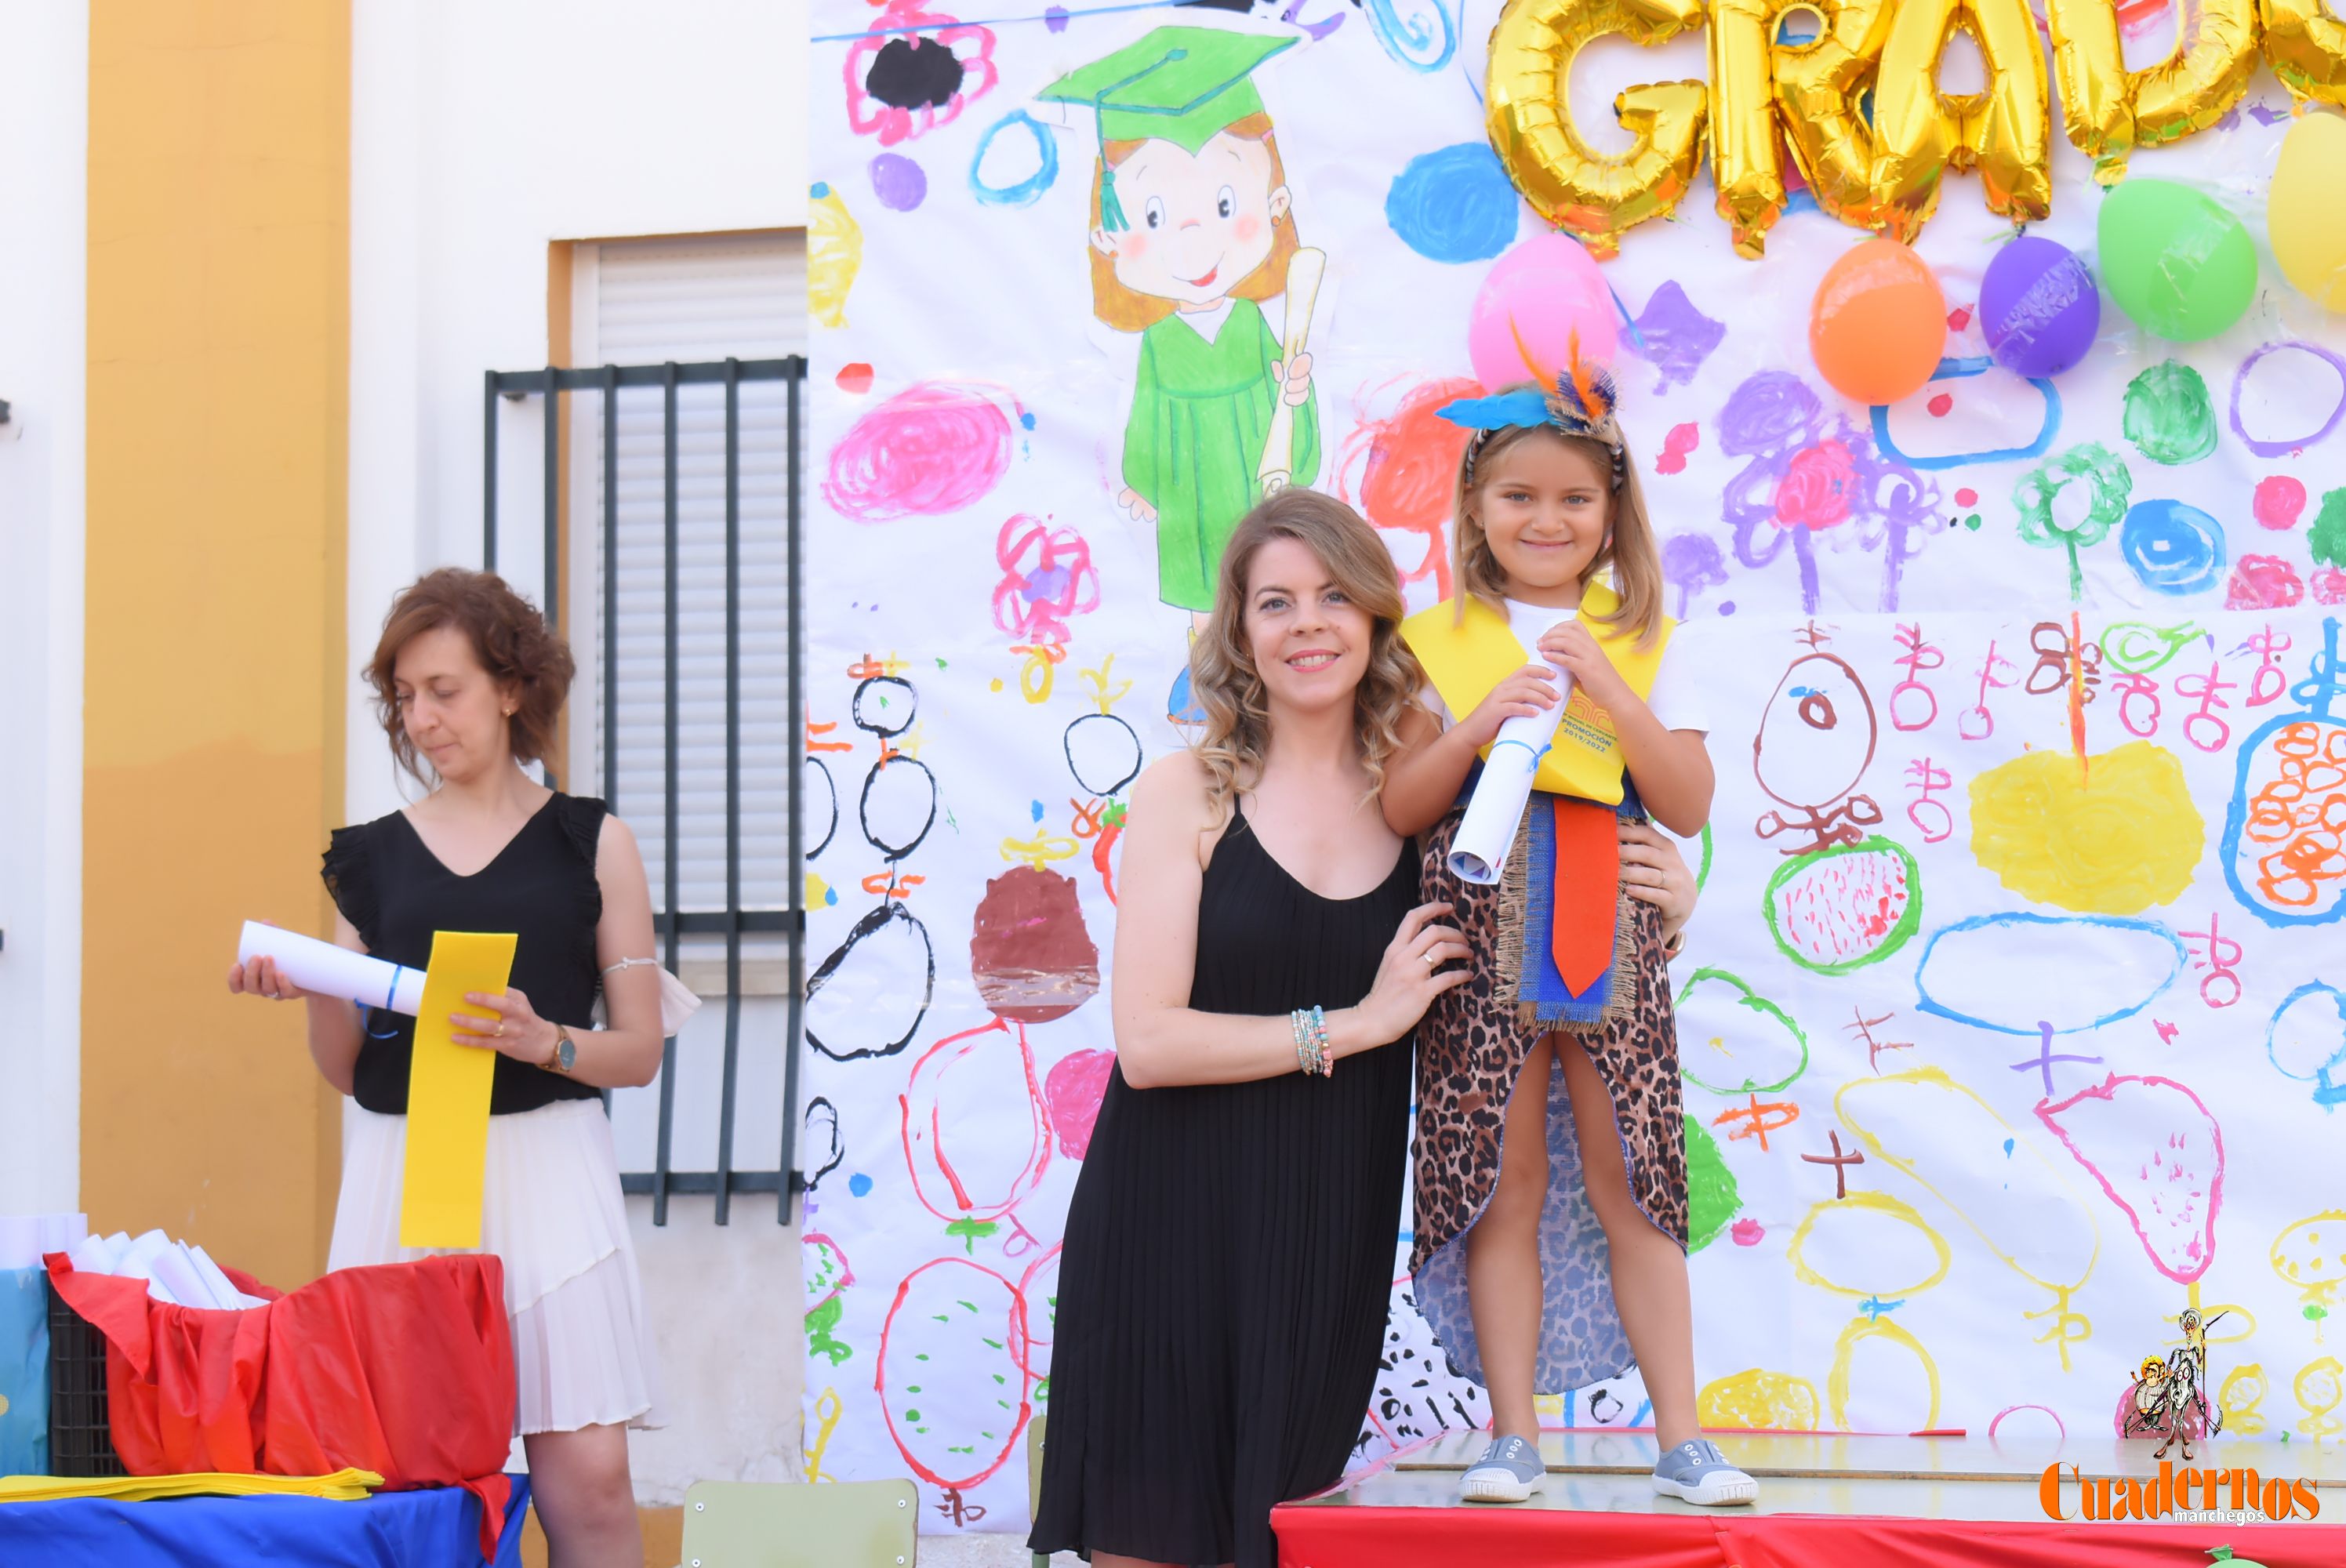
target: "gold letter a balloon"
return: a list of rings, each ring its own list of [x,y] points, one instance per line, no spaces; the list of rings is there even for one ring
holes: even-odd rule
[[[2335,7],[2326,7],[2323,0],[2260,0],[2264,54],[2277,76],[2296,99],[2314,98],[2346,107],[2346,21]]]
[[[2050,210],[2048,87],[2035,19],[2026,0],[1900,0],[1884,49],[1875,93],[1875,191],[1889,233],[1910,242],[1934,209],[1945,168],[1979,168],[1990,210],[2023,221],[2043,219]],[[1980,45],[1990,75],[1987,91],[1957,101],[1940,94],[1935,76],[1946,43],[1958,26],[1967,26]]]
[[[1700,0],[1509,0],[1493,32],[1486,78],[1487,131],[1493,147],[1523,196],[1549,221],[1580,237],[1598,258],[1617,253],[1620,233],[1639,222],[1669,212],[1689,189],[1698,162],[1708,94],[1703,83],[1688,81],[1629,87],[1616,99],[1617,117],[1638,139],[1628,154],[1607,158],[1590,149],[1573,126],[1565,87],[1575,56],[1591,39],[1608,33],[1623,33],[1641,46],[1656,46],[1705,20]]]

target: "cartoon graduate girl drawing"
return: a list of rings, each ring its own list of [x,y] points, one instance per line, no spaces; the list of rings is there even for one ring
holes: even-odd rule
[[[1280,151],[1251,71],[1298,39],[1189,26],[1167,26],[1053,83],[1037,97],[1095,109],[1101,143],[1091,195],[1090,262],[1096,318],[1115,330],[1140,333],[1140,358],[1123,449],[1121,504],[1158,531],[1160,599],[1204,622],[1223,547],[1240,517],[1270,488],[1309,484],[1320,470],[1321,439],[1306,339],[1322,255],[1300,248]],[[1258,301],[1286,296],[1285,341],[1267,321]],[[1177,684],[1176,718],[1187,697]]]

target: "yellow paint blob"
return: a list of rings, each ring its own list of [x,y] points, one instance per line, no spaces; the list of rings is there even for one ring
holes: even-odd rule
[[[1698,1398],[1698,1417],[1702,1427],[1816,1431],[1821,1409],[1819,1391],[1810,1380],[1755,1367],[1704,1385]]]
[[[2218,1403],[2223,1414],[2223,1429],[2226,1433],[2242,1436],[2261,1435],[2269,1427],[2259,1408],[2270,1387],[2260,1364],[2252,1363],[2234,1369],[2225,1379],[2218,1394]]]
[[[2004,887],[2034,901],[2080,912],[2130,914],[2175,900],[2188,890],[2205,845],[2205,823],[2190,797],[2178,759],[2162,748],[2139,740],[2083,761],[2063,751],[2030,751],[1975,778],[1970,788],[1974,855],[1983,868],[1997,875]]]
[[[834,188],[819,183],[808,208],[808,294],[810,311],[820,325],[838,329],[846,325],[845,303],[862,260],[863,233]]]

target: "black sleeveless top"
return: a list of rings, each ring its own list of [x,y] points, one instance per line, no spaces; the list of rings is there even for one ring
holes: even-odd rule
[[[323,860],[323,879],[334,901],[372,955],[417,970],[428,967],[434,932],[515,932],[518,939],[509,983],[524,993],[539,1017],[586,1031],[599,984],[595,934],[603,907],[595,869],[605,802],[555,793],[485,868],[472,876],[457,877],[428,850],[403,812],[334,830]],[[354,1071],[354,1096],[361,1107],[382,1114],[405,1114],[415,1020],[372,1008],[364,1013],[364,1036]],[[599,1097],[600,1089],[500,1054],[495,1064],[491,1112],[502,1115],[536,1109],[559,1100]]]

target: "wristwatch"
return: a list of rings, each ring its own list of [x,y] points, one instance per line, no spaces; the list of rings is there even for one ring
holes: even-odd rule
[[[568,1074],[574,1070],[576,1059],[576,1046],[566,1025],[556,1023],[556,1042],[546,1059],[538,1064],[544,1070]]]

